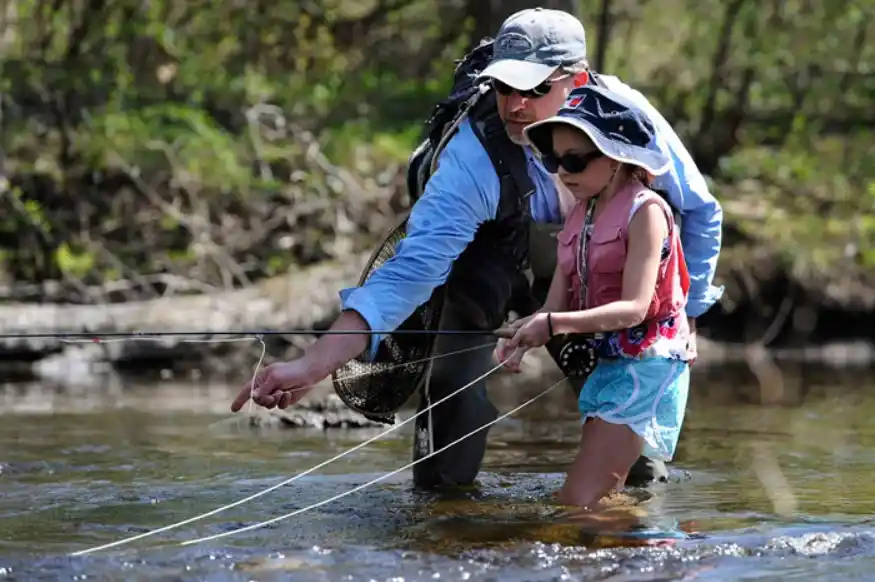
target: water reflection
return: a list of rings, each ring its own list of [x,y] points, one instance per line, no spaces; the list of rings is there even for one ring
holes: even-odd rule
[[[599,578],[649,570],[655,579],[707,575],[707,579],[734,579],[780,571],[794,577],[793,556],[843,557],[842,570],[858,574],[868,572],[875,559],[869,518],[875,511],[875,492],[870,475],[875,456],[874,379],[862,370],[839,370],[792,363],[784,365],[782,400],[764,406],[756,376],[743,366],[703,367],[695,371],[690,407],[671,480],[620,500],[609,524],[581,524],[551,501],[576,445],[579,429],[571,390],[558,390],[492,430],[484,472],[478,486],[446,495],[412,492],[407,473],[296,518],[209,544],[180,549],[175,543],[267,519],[340,493],[409,461],[410,426],[278,491],[198,523],[107,552],[76,559],[63,557],[67,552],[112,541],[171,523],[253,494],[373,436],[374,430],[278,430],[222,421],[236,386],[212,382],[133,384],[116,379],[94,387],[6,386],[0,394],[0,568],[12,568],[12,579],[70,577],[82,572],[114,579],[269,579],[293,572],[294,579],[431,579],[435,574],[453,579],[549,580],[564,575]],[[499,381],[492,387],[493,399],[502,411],[514,407],[553,382],[516,388]]]

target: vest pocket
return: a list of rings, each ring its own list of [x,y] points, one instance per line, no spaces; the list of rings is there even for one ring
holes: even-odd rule
[[[579,250],[578,245],[579,237],[579,233],[572,230],[561,230],[557,236],[557,262],[563,273],[568,276],[576,275],[576,263]]]
[[[595,229],[589,243],[589,269],[594,273],[616,274],[622,272],[624,268],[626,255],[626,245],[620,228],[611,228],[609,229]]]

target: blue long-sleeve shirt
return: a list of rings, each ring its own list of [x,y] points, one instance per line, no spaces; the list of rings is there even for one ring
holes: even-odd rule
[[[396,254],[371,275],[363,286],[341,290],[342,309],[357,311],[372,330],[392,330],[402,323],[415,309],[429,298],[434,289],[445,282],[456,259],[472,240],[480,224],[496,217],[500,195],[499,180],[488,156],[468,123],[464,122],[440,155],[438,168],[428,181],[422,196],[413,206],[408,219],[406,237],[397,245]],[[711,285],[720,248],[722,211],[680,140],[665,120],[649,105],[641,94],[616,80],[602,77],[613,91],[626,95],[651,116],[659,134],[659,145],[669,151],[676,167],[656,186],[668,192],[670,203],[682,212],[682,240],[692,281],[686,313],[696,318],[722,296],[722,289],[714,289]],[[562,222],[558,192],[551,176],[527,147],[528,169],[536,190],[530,199],[532,217],[535,221],[557,223]],[[369,354],[372,359],[383,336],[373,334],[370,344]]]
[[[658,147],[673,160],[670,171],[655,180],[654,187],[665,191],[672,206],[682,212],[681,240],[691,281],[686,312],[690,317],[698,317],[710,308],[722,296],[724,289],[713,286],[722,239],[723,212],[719,203],[709,190],[706,181],[696,166],[691,156],[669,123],[649,102],[643,94],[625,84],[615,76],[599,75],[599,79],[612,91],[624,97],[644,112],[655,126]]]

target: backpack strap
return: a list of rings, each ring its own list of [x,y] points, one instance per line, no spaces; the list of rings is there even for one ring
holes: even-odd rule
[[[525,228],[520,229],[520,246],[517,253],[519,271],[515,277],[508,307],[514,311],[537,309],[531,294],[531,284],[526,274],[530,264],[529,250],[530,240],[529,222],[531,217],[529,199],[535,191],[535,186],[528,172],[528,161],[524,148],[511,141],[498,114],[494,92],[485,95],[480,104],[469,115],[473,131],[489,156],[499,180],[500,188],[500,197],[495,220],[500,222],[510,218],[517,213],[521,224],[525,223]]]
[[[490,92],[471,110],[470,117],[474,133],[488,154],[499,179],[501,192],[497,219],[517,210],[521,204],[524,210],[528,214],[528,199],[535,191],[535,186],[528,172],[528,162],[524,149],[511,141],[497,111],[494,93]]]

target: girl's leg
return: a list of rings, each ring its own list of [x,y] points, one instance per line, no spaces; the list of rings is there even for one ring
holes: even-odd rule
[[[596,510],[598,502],[612,491],[623,487],[629,470],[642,453],[645,441],[627,426],[619,424],[612,424],[596,418],[587,421],[582,427],[580,447],[569,471],[564,485],[557,495],[558,502],[567,505],[576,505]]]

